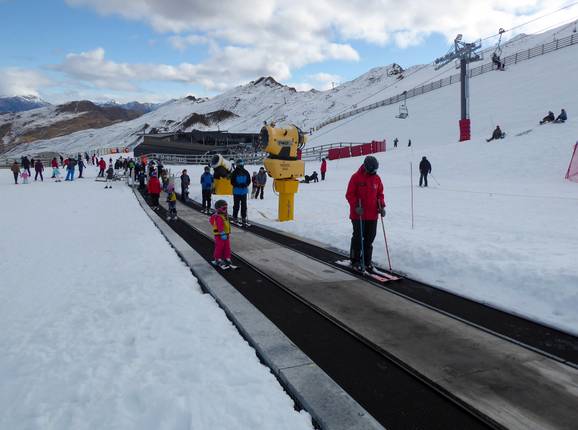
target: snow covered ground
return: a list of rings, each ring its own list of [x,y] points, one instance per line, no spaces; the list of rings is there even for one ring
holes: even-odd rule
[[[92,180],[96,173],[90,169],[87,179],[61,183],[45,182],[14,186],[9,170],[0,170],[0,186],[2,238],[0,250],[0,429],[139,429],[312,429],[308,413],[294,411],[292,401],[210,296],[202,293],[195,279],[143,211],[129,189],[121,184],[105,191],[103,184]]]

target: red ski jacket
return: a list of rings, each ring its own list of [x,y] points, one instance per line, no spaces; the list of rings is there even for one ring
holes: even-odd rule
[[[364,211],[361,219],[366,220],[377,220],[379,211],[379,207],[385,207],[385,203],[383,191],[383,186],[380,178],[377,174],[369,175],[362,165],[357,172],[353,174],[349,182],[346,198],[350,206],[350,219],[354,220],[358,220],[360,216],[356,213],[355,209],[360,203]]]
[[[161,190],[161,187],[159,179],[154,176],[149,179],[148,188],[148,192],[151,194],[160,194]]]
[[[106,162],[104,160],[100,160],[98,163],[98,165],[101,170],[105,170],[106,166]]]
[[[53,168],[57,168],[58,166],[58,162],[55,160],[57,159],[53,159],[51,162],[51,167]]]
[[[327,169],[327,164],[326,160],[323,160],[321,164],[321,165],[320,169],[321,173],[325,173]]]

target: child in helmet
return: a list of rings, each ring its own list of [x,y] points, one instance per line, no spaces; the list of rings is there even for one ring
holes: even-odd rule
[[[230,233],[231,232],[229,219],[227,212],[227,202],[224,200],[218,200],[215,204],[215,208],[216,212],[208,219],[213,227],[213,231],[215,243],[214,256],[214,260],[212,264],[221,268],[225,269],[233,267],[231,260]]]
[[[176,202],[177,200],[176,194],[174,188],[174,184],[169,184],[167,188],[167,199],[169,210],[168,217],[167,215],[167,220],[176,220],[177,218]]]

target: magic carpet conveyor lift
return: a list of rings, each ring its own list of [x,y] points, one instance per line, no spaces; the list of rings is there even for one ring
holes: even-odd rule
[[[273,178],[273,186],[275,191],[279,194],[278,211],[278,217],[279,221],[289,221],[294,219],[294,196],[297,192],[299,183],[298,178],[305,176],[305,166],[303,161],[299,159],[299,152],[304,146],[306,142],[306,138],[303,132],[297,127],[293,125],[286,128],[279,128],[272,125],[266,125],[261,129],[259,137],[261,145],[269,155],[264,161],[264,166],[269,176]]]

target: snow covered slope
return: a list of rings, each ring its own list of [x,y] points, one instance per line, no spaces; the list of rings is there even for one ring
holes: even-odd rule
[[[133,121],[97,130],[88,130],[55,139],[38,141],[19,148],[15,154],[52,150],[71,153],[102,147],[132,147],[139,143],[143,129],[162,128],[169,130],[217,129],[239,132],[257,132],[265,120],[280,123],[294,123],[307,131],[323,121],[340,113],[384,99],[412,88],[456,73],[455,64],[451,63],[439,71],[435,71],[432,65],[414,66],[407,69],[402,80],[387,74],[391,66],[372,69],[363,75],[332,90],[300,92],[278,83],[272,78],[261,78],[248,84],[237,87],[210,99],[185,98],[164,104],[157,109]],[[432,106],[422,101],[422,97],[433,97],[437,99],[438,114],[443,117],[443,125],[451,139],[455,140],[457,125],[457,112],[454,105],[447,105],[446,100],[451,99],[457,103],[459,86],[455,85],[409,100],[410,120],[398,127],[414,127],[413,119],[416,113],[414,106]],[[566,36],[572,32],[573,26],[566,26],[537,35],[518,35],[503,46],[503,56]],[[389,121],[395,114],[396,107],[390,107],[391,112],[382,110],[378,123],[370,130],[358,130],[360,134],[352,140],[392,137],[395,132],[403,136],[402,129],[398,131]],[[521,69],[526,69],[531,62],[550,70],[551,55],[562,55],[565,59],[561,72],[568,73],[577,62],[575,46],[512,67],[505,74]],[[222,111],[233,113],[228,119],[216,124],[203,125],[199,123],[183,125],[192,114],[206,114]],[[326,131],[342,125],[343,121],[321,129],[312,136],[311,144],[348,140],[338,132],[329,135]],[[502,78],[491,72],[471,80],[473,88],[479,80],[491,80],[490,86]],[[510,87],[505,92],[497,93],[505,106],[510,106]],[[548,107],[536,104],[532,107],[539,112]],[[489,61],[492,50],[485,52],[485,62]],[[547,77],[546,82],[557,84]],[[570,112],[572,105],[567,105]],[[489,123],[483,127],[490,127]]]

